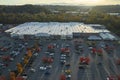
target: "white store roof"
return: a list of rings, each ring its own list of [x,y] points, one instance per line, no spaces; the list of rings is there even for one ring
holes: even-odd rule
[[[7,30],[4,32],[10,32],[12,35],[12,33],[20,35],[37,35],[41,33],[42,36],[43,32],[45,36],[46,34],[51,35],[72,35],[73,31],[75,34],[75,32],[79,33],[77,32],[84,33],[99,33],[104,31],[102,30],[95,30],[92,26],[87,24],[87,25],[83,23],[75,22],[68,22],[64,23],[56,22],[26,22],[28,23],[21,24],[13,28]],[[104,32],[109,32],[109,31],[105,29]],[[94,23],[93,25],[95,25]]]
[[[111,34],[109,33],[100,33],[99,35],[105,40],[117,40],[117,38]]]

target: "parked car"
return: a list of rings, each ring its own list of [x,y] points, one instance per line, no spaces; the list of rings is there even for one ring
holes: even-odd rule
[[[46,66],[40,66],[40,70],[46,70],[47,69]]]
[[[31,72],[35,72],[37,71],[33,68],[31,68],[30,70]]]

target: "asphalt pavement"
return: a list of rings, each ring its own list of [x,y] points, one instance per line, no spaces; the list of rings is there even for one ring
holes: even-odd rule
[[[68,57],[66,57],[66,63],[70,63],[70,68],[69,68],[71,71],[71,78],[66,80],[106,80],[107,78],[107,76],[113,75],[115,76],[120,74],[120,65],[117,65],[116,63],[116,59],[120,58],[120,54],[119,53],[120,47],[116,46],[114,46],[112,42],[111,41],[110,46],[115,47],[112,53],[108,54],[108,52],[102,47],[101,46],[101,44],[105,44],[103,43],[109,44],[109,42],[104,41],[100,41],[96,42],[96,48],[101,48],[102,50],[103,51],[102,56],[100,56],[96,54],[91,53],[91,51],[85,40],[79,45],[82,46],[83,46],[83,52],[77,54],[75,48],[74,39],[72,40],[55,40],[43,41],[39,40],[40,44],[42,44],[41,49],[42,49],[39,53],[38,51],[38,55],[34,57],[32,64],[29,64],[32,66],[28,66],[26,67],[24,72],[27,74],[28,78],[28,80],[60,80],[60,75],[63,74],[65,75],[65,70],[67,69],[64,63],[63,66],[60,62],[61,53],[60,49],[64,47],[66,47],[66,45],[69,45],[70,51],[70,56]],[[8,66],[3,69],[2,70],[2,75],[9,76],[9,72],[12,70],[16,70],[16,64],[22,61],[22,59],[26,52],[26,48],[35,44],[35,40],[30,40],[26,43],[28,44],[14,59],[14,60],[8,63]],[[44,57],[49,55],[46,54],[47,50],[47,46],[50,44],[55,44],[54,53],[54,59],[53,63],[47,65],[51,65],[52,66],[49,70],[50,73],[48,74],[46,74],[47,70],[40,70],[40,67],[45,65],[42,61],[43,56]],[[81,69],[77,68],[79,67],[79,60],[82,56],[91,58],[90,59],[90,62],[87,68]],[[1,53],[6,53],[7,55],[12,51],[20,45],[18,44],[24,44],[25,42],[18,40],[19,41],[13,39],[9,40],[9,41],[13,47],[7,52],[3,52]],[[29,69],[33,68],[36,71],[34,72],[33,72]],[[1,60],[0,62],[2,63],[6,63]],[[2,43],[1,45],[7,45],[3,43]]]

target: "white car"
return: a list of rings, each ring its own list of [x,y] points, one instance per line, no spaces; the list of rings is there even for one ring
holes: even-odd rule
[[[66,57],[66,55],[64,54],[62,54],[61,57]]]
[[[24,78],[25,80],[29,77],[26,76],[22,76],[22,78]]]
[[[15,58],[10,58],[11,61],[15,60],[13,59]]]
[[[56,46],[58,44],[55,43],[52,45]]]
[[[29,44],[27,42],[23,44],[26,46]]]
[[[94,48],[91,46],[87,48],[91,49],[90,50]]]
[[[20,52],[17,52],[13,55],[17,56],[19,53]]]
[[[38,53],[35,53],[34,56],[38,56]]]
[[[54,56],[54,53],[51,53],[48,55],[53,56]]]
[[[61,63],[66,63],[66,60],[60,60]]]
[[[83,46],[78,46],[79,49],[83,49]]]
[[[41,70],[45,70],[48,69],[44,66],[41,66],[40,69]]]
[[[66,44],[66,47],[70,47],[70,45],[68,44]]]
[[[21,47],[22,49],[26,47],[24,46],[23,44]]]
[[[25,74],[23,74],[22,77],[23,78],[26,80],[27,80],[28,76]]]
[[[62,56],[60,58],[61,60],[65,60],[67,58]]]
[[[22,46],[22,44],[17,44],[20,46]]]
[[[0,63],[0,66],[3,66],[5,64]]]
[[[66,78],[71,78],[71,77],[70,73],[69,75],[66,75]]]
[[[46,66],[47,69],[51,69],[52,67],[52,65],[50,65]]]
[[[33,68],[31,68],[30,70],[31,72],[35,72],[37,71]]]
[[[49,54],[51,52],[45,52],[45,54]]]

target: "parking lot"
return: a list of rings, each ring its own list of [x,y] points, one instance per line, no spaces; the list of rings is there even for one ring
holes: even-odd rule
[[[22,73],[20,75],[25,75],[27,78],[27,80],[110,80],[106,78],[115,78],[111,80],[118,80],[119,80],[117,76],[119,76],[120,74],[120,62],[118,61],[120,58],[120,45],[115,44],[113,41],[88,41],[84,39],[80,39],[62,40],[54,40],[48,39],[50,40],[45,40],[37,39],[39,40],[31,39],[26,41],[17,39],[10,38],[10,37],[5,36],[1,38],[0,39],[1,40],[0,47],[0,75],[5,75],[7,79],[8,80],[10,77],[9,73],[11,72],[9,71],[16,71],[17,69],[17,63],[22,63],[24,59],[24,57],[27,52],[27,48],[35,46],[36,42],[38,44],[40,44],[36,46],[40,48],[40,51],[33,51],[32,53],[32,57],[30,57],[29,62],[22,68],[24,68]]]

